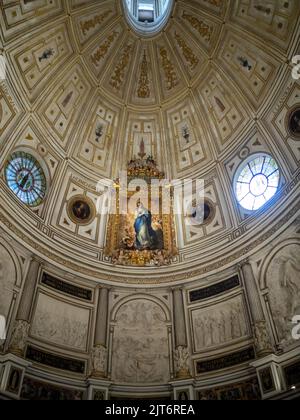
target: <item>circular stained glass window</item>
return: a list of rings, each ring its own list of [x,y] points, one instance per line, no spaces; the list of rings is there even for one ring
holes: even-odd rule
[[[44,198],[46,193],[46,178],[44,172],[39,163],[32,155],[24,152],[17,152],[12,154],[5,168],[5,174],[7,185],[22,202],[32,207],[40,205]]]
[[[247,163],[243,165],[237,175],[235,189],[237,199],[239,203],[244,209],[254,211],[259,209],[269,201],[276,193],[279,187],[280,175],[279,167],[276,162],[271,156],[263,154],[253,156]]]

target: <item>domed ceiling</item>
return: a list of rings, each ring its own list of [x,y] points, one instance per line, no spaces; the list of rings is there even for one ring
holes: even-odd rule
[[[299,102],[299,87],[290,86],[291,59],[299,50],[299,0],[276,1],[268,3],[246,0],[211,0],[175,1],[168,23],[159,34],[150,38],[139,36],[125,19],[123,4],[120,0],[56,0],[26,1],[1,3],[1,48],[7,63],[7,81],[1,85],[1,169],[10,151],[22,149],[43,160],[49,181],[46,202],[35,211],[20,206],[1,180],[4,192],[9,198],[6,211],[12,218],[19,206],[27,224],[26,228],[15,227],[15,236],[49,260],[77,272],[109,281],[124,278],[105,261],[103,254],[106,220],[99,216],[88,226],[79,226],[68,216],[68,202],[75,195],[85,195],[96,203],[99,198],[96,185],[117,178],[119,169],[127,167],[127,163],[136,156],[142,139],[147,155],[153,156],[161,170],[171,178],[202,177],[206,182],[206,195],[213,208],[213,216],[210,224],[194,229],[176,221],[176,228],[180,254],[173,268],[161,269],[169,282],[179,274],[178,280],[199,274],[198,263],[205,256],[210,264],[224,248],[236,252],[235,241],[256,226],[256,221],[235,207],[232,183],[235,173],[242,160],[251,154],[262,151],[274,154],[282,169],[284,185],[294,176],[300,157],[299,144],[288,135],[285,125],[289,110]],[[18,225],[3,216],[1,223]],[[266,215],[262,212],[262,226],[268,226]],[[75,265],[79,255],[82,260],[82,267]],[[140,274],[136,270],[131,276],[136,280]],[[162,277],[159,273],[154,281],[158,283]],[[227,262],[236,261],[232,255]],[[287,144],[288,152],[281,152]]]

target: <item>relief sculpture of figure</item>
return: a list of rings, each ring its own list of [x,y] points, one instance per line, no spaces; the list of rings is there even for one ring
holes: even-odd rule
[[[300,310],[300,264],[296,259],[291,256],[287,257],[282,256],[277,259],[277,261],[280,265],[280,283],[282,288],[286,289],[289,297],[290,307],[290,313],[292,318],[296,314],[297,310]]]
[[[233,310],[230,313],[231,331],[231,338],[233,339],[237,339],[241,337],[242,335],[241,331],[241,327],[240,320],[238,316],[238,313]]]
[[[227,341],[226,332],[226,321],[225,316],[221,311],[221,316],[218,322],[219,336],[219,343],[224,343]]]
[[[198,344],[198,348],[202,348],[201,349],[205,347],[205,343],[206,335],[205,325],[202,319],[201,318],[197,318],[195,321],[196,332],[195,336]]]

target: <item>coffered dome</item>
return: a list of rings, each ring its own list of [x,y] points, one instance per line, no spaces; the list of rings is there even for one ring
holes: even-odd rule
[[[162,30],[164,26],[167,22],[173,7],[173,0],[123,0],[124,11],[129,23],[138,34],[144,36],[152,36],[158,33]]]
[[[150,398],[176,400],[299,398],[300,370],[299,364],[300,262],[300,189],[300,0],[78,0],[0,1],[0,398],[93,400]],[[145,194],[152,184],[158,185],[156,194]],[[164,195],[170,200],[164,208]]]

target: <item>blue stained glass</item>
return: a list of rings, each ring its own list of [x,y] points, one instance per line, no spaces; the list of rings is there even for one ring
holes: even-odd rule
[[[39,163],[32,155],[24,152],[16,152],[11,155],[6,165],[5,172],[6,181],[8,186],[19,199],[24,203],[32,207],[35,207],[41,204],[45,197],[46,191],[46,180],[44,172]]]
[[[277,191],[279,186],[280,176],[279,167],[273,158],[263,154],[255,157],[242,167],[235,185],[236,196],[240,205],[244,208],[248,210],[254,211],[259,209],[267,203],[272,198],[273,198]]]

